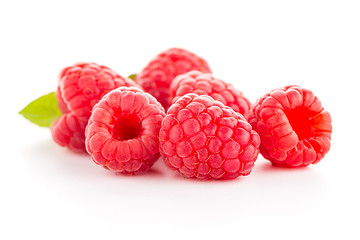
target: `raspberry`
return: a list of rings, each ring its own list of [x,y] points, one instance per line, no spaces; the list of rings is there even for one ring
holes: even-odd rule
[[[66,146],[70,149],[76,151],[85,151],[85,138],[84,131],[91,113],[92,108],[105,94],[111,90],[121,86],[136,86],[136,84],[131,80],[123,78],[109,68],[93,63],[81,63],[65,68],[64,68],[60,74],[56,95],[58,102],[58,106],[62,113],[62,116],[55,121],[51,126],[51,131],[54,141],[62,146]]]
[[[172,48],[161,53],[146,66],[136,77],[136,82],[147,92],[153,95],[163,106],[166,110],[171,104],[171,100],[169,98],[169,88],[172,81],[177,75],[185,73],[191,70],[198,70],[202,72],[211,72],[210,68],[205,60],[190,52],[186,50],[177,48]]]
[[[86,149],[91,156],[94,162],[113,172],[122,173],[135,174],[142,173],[148,170],[159,157],[159,144],[158,135],[161,123],[165,115],[164,109],[158,101],[152,96],[139,89],[131,87],[120,87],[106,94],[94,107],[85,132],[86,138]]]
[[[242,92],[235,89],[232,85],[214,77],[211,73],[202,73],[198,71],[194,70],[187,73],[177,76],[173,81],[170,87],[170,94],[174,102],[180,97],[188,93],[195,93],[199,95],[208,95],[212,97],[212,98],[221,102],[225,105],[230,107],[236,111],[246,116],[250,108],[250,102],[243,96]]]
[[[160,144],[160,151],[167,166],[170,168],[179,172],[185,177],[203,179],[230,179],[235,178],[241,175],[249,175],[259,152],[260,138],[243,116],[224,104],[206,95],[200,95],[189,93],[179,98],[169,109],[167,114],[163,120],[159,134]]]
[[[259,133],[261,140],[260,151],[265,158],[269,160],[275,165],[283,167],[302,167],[319,162],[329,150],[332,130],[331,119],[330,115],[322,106],[319,100],[310,90],[304,89],[298,86],[287,86],[285,87],[276,89],[261,97],[253,107],[249,117],[249,121],[255,130]]]

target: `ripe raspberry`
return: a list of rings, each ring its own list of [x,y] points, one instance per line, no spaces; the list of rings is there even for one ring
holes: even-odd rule
[[[51,131],[54,141],[62,146],[66,146],[70,149],[76,151],[85,151],[85,138],[84,131],[91,113],[92,108],[105,94],[111,90],[121,86],[136,86],[136,84],[131,80],[123,78],[109,68],[93,63],[80,63],[69,67],[64,68],[60,74],[56,95],[58,102],[58,106],[62,113],[62,116],[51,125]]]
[[[171,99],[169,99],[169,88],[172,81],[177,75],[185,73],[191,70],[198,70],[202,72],[211,72],[210,68],[205,60],[190,52],[186,50],[177,48],[172,48],[161,53],[146,66],[136,77],[136,82],[147,92],[153,95],[163,106],[166,110],[171,104]]]
[[[246,175],[250,174],[259,151],[260,138],[243,116],[232,109],[215,100],[209,96],[189,93],[179,98],[169,109],[162,123],[159,135],[160,141],[160,151],[167,166],[172,169],[179,171],[183,176],[191,178],[208,179],[230,179],[235,178],[241,175]]]
[[[225,105],[230,107],[234,110],[246,116],[250,108],[250,102],[243,96],[242,92],[235,89],[232,85],[214,77],[211,73],[202,73],[198,71],[194,70],[187,73],[177,76],[173,81],[170,87],[170,94],[174,102],[182,96],[188,93],[195,93],[199,95],[208,95],[212,97],[212,98],[221,102]]]
[[[94,162],[113,172],[135,174],[142,173],[148,170],[159,157],[159,143],[158,136],[162,121],[165,115],[164,109],[156,99],[149,94],[137,88],[120,87],[106,94],[94,107],[85,132],[86,138],[86,149],[91,156]]]
[[[274,90],[260,98],[254,106],[249,117],[249,121],[255,130],[259,133],[261,140],[260,150],[263,156],[275,165],[285,167],[301,167],[319,162],[330,149],[330,144],[332,128],[330,115],[322,106],[319,100],[310,90],[304,89],[298,86],[288,86],[283,88],[279,88]]]

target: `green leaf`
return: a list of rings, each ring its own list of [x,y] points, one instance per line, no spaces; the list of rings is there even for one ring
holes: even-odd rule
[[[20,114],[31,122],[36,124],[41,127],[50,127],[51,123],[61,116],[61,111],[59,110],[57,100],[54,92],[51,92],[50,94],[44,95],[28,104],[24,109],[19,112],[19,114]]]
[[[136,74],[132,74],[127,77],[131,79],[132,79],[134,82],[136,78]]]

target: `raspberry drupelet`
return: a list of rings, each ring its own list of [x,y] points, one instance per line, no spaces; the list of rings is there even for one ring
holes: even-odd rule
[[[221,102],[225,105],[230,107],[234,110],[246,116],[250,108],[250,101],[244,97],[243,93],[234,88],[233,85],[222,80],[214,77],[211,73],[204,73],[194,70],[187,73],[179,75],[174,79],[170,87],[170,93],[172,101],[174,102],[182,96],[188,93],[195,93],[199,95],[207,95],[211,96],[215,100],[217,100]]]
[[[179,98],[169,109],[162,123],[159,135],[160,143],[160,151],[167,166],[179,172],[185,177],[189,178],[208,179],[232,179],[242,175],[247,175],[251,172],[258,154],[260,141],[259,137],[242,115],[236,112],[222,103],[206,95],[200,95],[189,93]]]
[[[91,156],[94,162],[113,172],[127,174],[138,174],[146,172],[160,156],[159,151],[159,141],[158,136],[162,121],[165,115],[165,111],[159,102],[152,96],[137,88],[131,87],[120,87],[106,94],[94,107],[85,132],[86,138],[86,149]]]
[[[195,54],[183,49],[177,48],[171,48],[161,53],[154,58],[136,77],[136,82],[147,92],[153,95],[163,106],[166,110],[171,104],[171,99],[169,99],[170,94],[169,89],[170,85],[173,80],[177,75],[185,73],[191,70],[197,70],[203,72],[211,72],[210,68],[205,60]]]
[[[261,140],[260,150],[263,156],[277,166],[286,167],[302,167],[319,162],[329,150],[332,130],[331,118],[329,112],[325,111],[317,97],[309,90],[293,85],[273,90],[257,100],[249,116],[249,121],[255,130],[259,133]]]
[[[84,131],[91,113],[92,108],[105,94],[114,89],[121,86],[137,86],[133,81],[122,77],[112,70],[104,66],[93,63],[80,63],[69,67],[64,68],[61,72],[59,77],[58,86],[56,92],[56,97],[58,101],[58,106],[62,113],[62,116],[55,121],[51,126],[51,130],[52,136],[55,142],[62,146],[65,146],[74,151],[85,151],[85,138]]]

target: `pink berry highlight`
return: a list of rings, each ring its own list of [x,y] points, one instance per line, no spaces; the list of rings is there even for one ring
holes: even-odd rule
[[[207,62],[202,58],[198,56],[193,53],[183,49],[177,48],[171,48],[161,53],[152,60],[150,62],[136,77],[136,82],[147,92],[153,95],[163,106],[166,110],[171,104],[170,93],[169,89],[170,85],[173,80],[177,75],[185,73],[191,70],[197,70],[203,72],[211,72],[210,68]]]
[[[85,132],[86,138],[86,149],[95,163],[113,172],[127,174],[138,174],[146,172],[160,156],[159,151],[159,141],[158,136],[162,121],[165,115],[164,109],[156,99],[149,94],[137,88],[131,87],[120,87],[106,94],[94,107]]]
[[[187,178],[210,179],[231,179],[241,176],[247,175],[251,172],[259,152],[260,138],[243,116],[224,104],[206,95],[200,95],[189,93],[179,98],[169,109],[162,123],[159,135],[160,141],[160,152],[166,164],[169,168],[177,171]]]
[[[249,100],[245,98],[242,92],[234,88],[233,85],[222,80],[214,77],[211,73],[204,73],[194,70],[184,74],[178,75],[173,81],[170,87],[170,95],[174,102],[182,96],[188,93],[195,93],[199,95],[206,95],[211,96],[215,100],[217,100],[221,102],[225,105],[230,107],[237,112],[238,112],[245,116],[248,114],[251,105]]]
[[[330,148],[331,135],[332,131],[331,116],[322,106],[320,101],[310,90],[304,89],[298,86],[288,86],[273,90],[258,99],[249,116],[249,121],[255,130],[259,133],[261,140],[260,150],[262,155],[276,166],[285,167],[303,167],[317,163],[323,158]]]
[[[121,86],[137,86],[132,80],[124,78],[119,75],[112,70],[104,66],[93,63],[80,63],[69,67],[64,68],[61,72],[59,77],[58,86],[56,92],[56,97],[58,101],[58,106],[62,113],[62,116],[55,121],[51,126],[51,130],[52,136],[55,142],[74,151],[85,151],[85,137],[84,132],[93,107],[105,94],[114,89]]]

